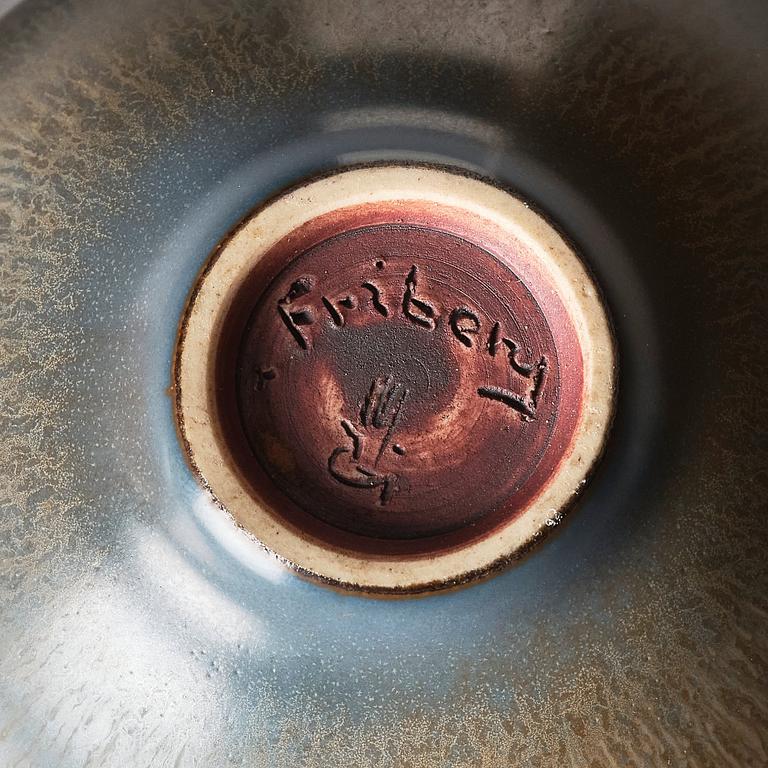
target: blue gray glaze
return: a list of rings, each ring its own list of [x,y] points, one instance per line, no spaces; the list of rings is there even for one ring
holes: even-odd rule
[[[189,5],[24,3],[0,24],[0,254],[2,258],[0,504],[0,764],[4,766],[614,766],[760,766],[768,762],[765,530],[765,315],[759,309],[767,240],[765,223],[768,102],[765,83],[743,78],[768,30],[764,11],[752,6],[661,4],[440,5],[392,4],[385,24],[375,6]],[[619,414],[607,454],[587,493],[558,533],[517,566],[472,588],[415,599],[381,600],[336,593],[289,573],[216,510],[191,476],[176,439],[167,389],[177,321],[198,271],[213,248],[252,207],[308,176],[345,165],[383,159],[437,162],[471,169],[510,187],[544,211],[580,249],[606,293],[621,354]]]

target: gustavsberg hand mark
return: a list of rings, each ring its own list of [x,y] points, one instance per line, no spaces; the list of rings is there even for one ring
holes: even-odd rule
[[[341,446],[334,449],[328,460],[328,471],[338,482],[355,488],[372,488],[381,487],[380,504],[387,504],[395,493],[400,490],[400,478],[398,474],[377,472],[377,467],[385,452],[399,423],[403,405],[410,391],[403,385],[395,382],[393,375],[374,379],[359,412],[360,430],[348,419],[342,418],[340,424],[351,443],[351,447]],[[406,451],[400,444],[394,444],[392,452],[401,457]],[[375,451],[372,463],[362,461],[365,453],[371,454]],[[381,429],[386,429],[376,448],[378,434]]]

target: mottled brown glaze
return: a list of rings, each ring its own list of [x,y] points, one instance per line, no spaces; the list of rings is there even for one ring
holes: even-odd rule
[[[327,541],[372,552],[429,551],[475,539],[521,511],[548,481],[572,436],[582,392],[581,356],[573,334],[561,331],[559,347],[549,325],[564,326],[555,301],[539,302],[512,268],[522,249],[510,244],[502,259],[476,243],[445,230],[445,216],[428,227],[429,211],[350,210],[332,215],[334,232],[328,236],[329,220],[312,221],[298,236],[302,243],[315,243],[302,251],[293,233],[275,247],[266,262],[278,273],[260,274],[261,296],[249,280],[230,332],[236,337],[244,307],[251,306],[233,368],[231,356],[220,368],[219,405],[226,422],[238,422],[250,450],[236,450],[243,473],[271,497],[275,511]]]
[[[764,768],[768,760],[768,526],[768,387],[766,281],[768,246],[768,80],[762,76],[768,40],[766,4],[744,0],[619,2],[413,3],[91,2],[27,2],[0,34],[2,318],[0,590],[0,729],[3,766],[242,765],[277,768],[611,767]],[[567,216],[567,201],[498,161],[508,148],[520,148],[579,189],[628,248],[659,330],[634,347],[627,326],[638,304],[624,300],[611,277],[618,258],[608,251],[600,274],[623,346],[622,401],[612,447],[584,505],[557,537],[521,567],[469,591],[420,601],[377,603],[256,575],[225,546],[243,535],[203,538],[174,436],[150,392],[162,398],[175,322],[203,255],[254,202],[248,198],[194,248],[175,234],[236,186],[228,171],[255,161],[264,179],[264,147],[292,156],[292,137],[340,126],[379,126],[393,137],[410,125],[475,136],[484,145],[476,166],[521,189],[555,215],[590,256],[602,252]],[[646,396],[660,425],[646,454],[641,433]],[[316,160],[257,188],[271,190],[326,165]],[[655,365],[664,373],[659,405],[648,382]],[[621,471],[634,464],[638,480],[629,484]]]

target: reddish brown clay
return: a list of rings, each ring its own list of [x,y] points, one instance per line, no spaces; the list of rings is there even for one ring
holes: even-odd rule
[[[256,268],[230,311],[217,365],[217,405],[228,443],[243,476],[288,524],[336,546],[370,554],[429,553],[461,545],[485,535],[517,515],[546,484],[569,445],[580,413],[583,378],[581,354],[570,322],[557,301],[542,301],[548,294],[527,266],[528,286],[514,266],[529,255],[513,252],[497,253],[464,235],[461,224],[430,215],[429,209],[384,211],[349,208],[312,222],[279,243]]]

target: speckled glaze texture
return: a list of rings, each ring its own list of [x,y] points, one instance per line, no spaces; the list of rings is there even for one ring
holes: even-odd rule
[[[708,766],[759,767],[768,763],[768,668],[766,300],[768,169],[768,8],[760,2],[322,3],[25,2],[0,20],[0,762],[4,766],[441,766]],[[378,600],[335,593],[285,571],[212,507],[182,459],[167,393],[177,320],[206,255],[254,206],[305,177],[349,164],[390,159],[438,162],[466,168],[514,188],[557,222],[590,264],[611,308],[622,363],[616,425],[604,462],[568,524],[527,559],[500,576],[456,592],[409,600]]]

